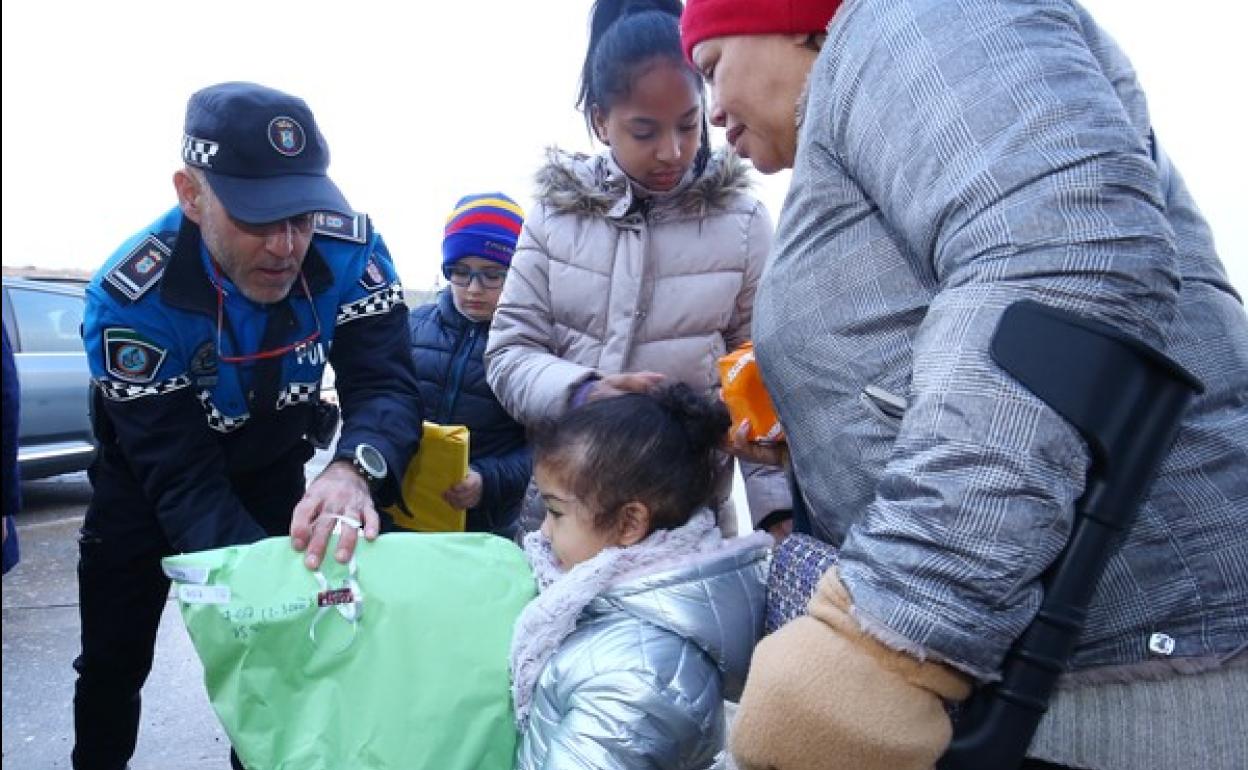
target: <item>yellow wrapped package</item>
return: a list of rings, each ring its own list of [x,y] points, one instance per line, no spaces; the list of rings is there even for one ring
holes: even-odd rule
[[[464,532],[466,525],[466,512],[453,507],[443,499],[442,494],[465,477],[469,469],[469,429],[461,425],[441,425],[425,421],[419,449],[408,464],[401,483],[402,497],[400,502],[385,509],[400,528],[422,532]]]

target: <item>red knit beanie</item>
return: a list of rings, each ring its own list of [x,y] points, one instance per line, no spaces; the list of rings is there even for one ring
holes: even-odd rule
[[[692,63],[691,52],[698,43],[711,38],[733,35],[819,33],[825,30],[842,0],[687,0],[680,21],[682,45],[686,58]]]

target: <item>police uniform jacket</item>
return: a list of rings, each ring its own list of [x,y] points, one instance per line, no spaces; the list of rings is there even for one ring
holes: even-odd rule
[[[83,334],[95,388],[95,420],[99,449],[91,473],[94,491],[83,535],[133,541],[135,548],[149,547],[158,533],[177,551],[192,551],[252,541],[284,532],[303,489],[303,465],[314,453],[309,442],[325,361],[334,363],[344,422],[335,457],[351,457],[358,443],[372,444],[384,454],[390,469],[403,468],[420,440],[422,412],[408,345],[407,312],[387,248],[363,215],[352,218],[321,214],[298,280],[285,300],[266,305],[249,302],[215,269],[202,245],[199,228],[175,208],[127,241],[105,264],[89,284]],[[244,362],[226,362],[221,359],[292,346],[285,354]],[[392,480],[377,495],[385,502],[398,491]]]

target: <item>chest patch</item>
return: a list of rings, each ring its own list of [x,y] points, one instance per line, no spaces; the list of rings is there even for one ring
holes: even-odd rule
[[[349,217],[330,212],[317,212],[314,217],[314,230],[317,234],[362,244],[368,241],[368,222],[366,214],[358,213]]]
[[[142,241],[124,258],[117,263],[105,276],[105,280],[112,288],[131,301],[136,301],[155,285],[163,273],[171,253],[170,248],[154,235],[149,235]]]
[[[132,329],[117,327],[111,327],[104,330],[104,345],[107,373],[124,382],[139,384],[152,382],[168,352],[147,340]]]

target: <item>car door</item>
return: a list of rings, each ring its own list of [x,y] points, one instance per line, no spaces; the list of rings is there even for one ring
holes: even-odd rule
[[[89,413],[89,371],[80,334],[85,298],[75,291],[44,290],[34,287],[6,285],[13,327],[11,331],[21,392],[21,411],[19,443],[25,455],[34,447],[67,444],[59,449],[72,449],[83,442],[90,443],[91,431]]]

